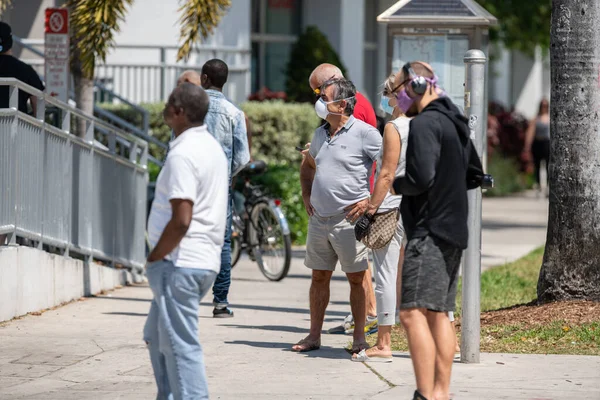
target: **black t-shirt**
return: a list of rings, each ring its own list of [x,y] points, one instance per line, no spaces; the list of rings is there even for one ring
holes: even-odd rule
[[[31,66],[10,55],[0,55],[0,78],[15,78],[37,89],[44,90],[44,86],[39,76]],[[9,86],[0,86],[0,108],[9,108]],[[18,107],[19,111],[26,113],[27,111],[27,101],[31,95],[19,89],[19,96]]]

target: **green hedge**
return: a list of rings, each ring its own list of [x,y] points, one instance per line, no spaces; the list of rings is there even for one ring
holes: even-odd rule
[[[267,172],[261,176],[253,178],[253,182],[264,186],[270,195],[281,200],[281,208],[288,221],[291,234],[292,242],[296,244],[304,244],[306,241],[306,237],[308,225],[308,216],[304,208],[301,192],[300,177],[299,168],[295,166],[273,165],[269,165]]]
[[[245,102],[241,107],[250,120],[252,132],[252,155],[255,160],[263,160],[269,164],[286,165],[298,165],[302,156],[293,148],[298,145],[302,146],[311,140],[312,136],[320,121],[311,104],[286,103],[279,101],[269,101],[267,102]],[[170,130],[164,122],[162,115],[164,104],[159,103],[155,104],[141,104],[150,112],[150,134],[166,144],[170,139]],[[141,126],[141,116],[130,108],[122,105],[103,104],[102,107],[123,119],[137,126]],[[155,145],[150,145],[150,154],[160,160],[164,159],[164,151]]]
[[[269,101],[267,102],[246,102],[241,107],[250,120],[252,133],[252,153],[253,159],[265,161],[269,164],[284,165],[299,165],[301,158],[301,154],[295,150],[295,146],[301,146],[310,141],[315,130],[319,125],[320,119],[316,116],[313,106],[309,104],[289,103],[278,101]]]
[[[313,133],[320,121],[311,104],[286,103],[279,101],[270,102],[246,102],[241,107],[248,117],[252,128],[252,157],[256,160],[263,160],[270,165],[266,175],[254,178],[255,182],[263,185],[273,197],[281,199],[283,211],[288,219],[293,242],[297,244],[305,244],[308,219],[302,202],[299,174],[301,155],[294,147],[303,145],[311,140]],[[170,130],[166,125],[162,117],[163,104],[142,104],[150,113],[150,134],[167,144],[170,139]],[[123,119],[137,126],[141,126],[141,116],[125,106],[105,104],[103,108],[114,113]],[[150,145],[150,154],[160,160],[164,159],[164,151],[155,145]],[[155,181],[159,171],[157,166],[149,164],[150,181]]]
[[[489,158],[487,172],[493,176],[494,180],[494,188],[486,191],[484,196],[494,197],[505,196],[524,191],[531,188],[533,183],[531,175],[522,173],[518,164],[513,158],[504,158],[499,155],[495,155]]]

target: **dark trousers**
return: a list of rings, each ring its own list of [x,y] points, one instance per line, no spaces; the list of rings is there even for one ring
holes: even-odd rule
[[[534,170],[536,182],[539,186],[541,184],[540,179],[540,170],[541,162],[545,161],[547,169],[549,164],[550,158],[550,141],[542,139],[542,140],[535,139],[532,144],[532,154],[534,161]]]
[[[221,255],[221,268],[220,272],[217,276],[213,286],[213,302],[215,306],[223,307],[228,305],[228,295],[231,283],[231,239],[232,231],[231,227],[232,223],[232,193],[230,189],[228,203],[227,219],[226,226],[224,243]]]

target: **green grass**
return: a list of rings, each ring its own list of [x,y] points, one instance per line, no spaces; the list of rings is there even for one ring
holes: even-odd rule
[[[554,321],[549,324],[526,328],[521,325],[509,325],[493,326],[482,328],[481,335],[481,351],[485,352],[504,353],[553,354],[600,355],[600,321],[573,326],[561,321]]]
[[[510,263],[490,269],[482,273],[481,278],[481,310],[482,312],[504,308],[519,304],[529,303],[537,298],[536,288],[544,252],[544,248],[540,247],[524,257],[514,262]],[[457,308],[456,315],[460,316],[461,312],[462,282],[459,278],[457,294]]]
[[[527,323],[513,323],[498,325],[483,325],[481,329],[481,351],[499,353],[558,354],[600,355],[600,316],[597,321],[578,324],[571,324],[559,319],[545,324]],[[539,248],[517,261],[485,271],[481,277],[481,306],[482,312],[502,309],[513,306],[529,303],[536,299],[536,290],[539,273],[543,258],[544,248]],[[392,350],[407,351],[408,347],[405,333],[399,325],[392,330]],[[459,279],[456,316],[460,316],[461,293],[462,283]],[[373,335],[368,338],[369,344],[374,344],[377,336]],[[460,331],[457,338],[460,342]]]

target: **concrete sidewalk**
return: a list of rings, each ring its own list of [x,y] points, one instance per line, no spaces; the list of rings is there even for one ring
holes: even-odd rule
[[[200,311],[200,332],[205,353],[211,398],[217,399],[410,399],[415,386],[408,354],[396,354],[394,362],[386,365],[353,363],[344,348],[352,338],[341,335],[323,335],[321,351],[298,355],[289,351],[290,346],[307,334],[309,325],[308,302],[309,274],[299,257],[294,259],[289,276],[280,283],[267,282],[254,264],[245,259],[234,269],[231,301],[236,314],[233,319],[213,319],[207,297]],[[112,292],[105,296],[87,299],[35,316],[28,316],[0,326],[0,399],[86,400],[137,399],[154,399],[155,389],[150,364],[141,333],[150,304],[151,294],[146,286],[134,286]],[[560,399],[567,397],[600,400],[600,357],[483,354],[480,365],[455,364],[451,389],[455,399]],[[344,276],[338,271],[332,281],[331,300],[325,320],[325,329],[339,324],[349,311],[349,288]],[[512,227],[498,238],[519,235]],[[516,251],[506,256],[519,257]]]
[[[537,198],[535,192],[527,192],[522,195],[513,197],[495,198],[484,198],[482,206],[482,265],[483,269],[513,261],[524,256],[536,248],[541,246],[545,243],[548,218],[548,200],[544,198]]]
[[[341,335],[323,335],[321,351],[303,354],[290,353],[289,347],[307,334],[309,323],[307,296],[310,281],[300,259],[295,259],[289,277],[279,283],[267,282],[253,263],[245,261],[235,269],[232,300],[236,314],[233,319],[212,319],[209,304],[201,306],[200,326],[212,399],[382,399],[411,398],[414,382],[411,363],[407,354],[396,354],[393,364],[368,366],[352,362],[343,347],[349,343],[350,337]],[[152,399],[155,391],[148,354],[140,337],[152,296],[147,286],[123,288],[102,297],[88,299],[36,316],[29,316],[5,324],[0,330],[0,399],[86,400],[135,399]],[[484,355],[480,365],[455,364],[452,388],[455,399],[561,399],[566,397],[600,399],[600,357],[516,355]],[[325,329],[340,323],[348,311],[348,286],[343,275],[337,272],[332,283],[331,303],[326,316]]]

